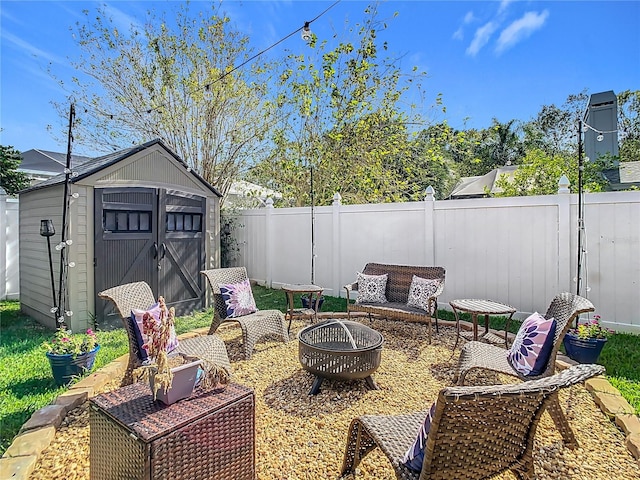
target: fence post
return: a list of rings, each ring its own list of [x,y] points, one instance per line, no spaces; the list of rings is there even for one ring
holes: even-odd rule
[[[570,182],[566,176],[562,175],[558,182],[558,260],[558,267],[557,278],[559,291],[573,291],[570,285],[571,281],[571,242],[572,234],[571,207]]]
[[[425,191],[424,204],[424,264],[433,266],[435,263],[435,237],[434,224],[435,189],[431,186],[428,186]]]
[[[340,266],[341,251],[340,234],[340,217],[341,195],[337,192],[333,195],[332,212],[332,279],[333,295],[338,297],[341,295],[340,274],[341,269]]]
[[[0,186],[0,300],[5,300],[7,291],[7,250],[6,231],[8,223],[7,205],[6,201],[7,195],[5,190]]]
[[[266,288],[272,288],[273,275],[272,270],[272,244],[273,246],[272,237],[272,215],[274,207],[273,204],[273,200],[270,196],[266,201],[265,218],[265,230],[264,234],[265,242],[265,270],[266,268],[265,276]]]

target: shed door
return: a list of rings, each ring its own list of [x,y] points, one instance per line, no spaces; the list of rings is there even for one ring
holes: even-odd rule
[[[176,307],[176,314],[181,315],[203,307],[204,301],[200,271],[205,267],[205,245],[204,241],[206,198],[165,189],[137,188],[117,188],[95,189],[95,252],[94,265],[96,293],[113,286],[136,281],[147,281],[156,297],[163,295],[168,305]],[[96,298],[96,316],[101,325],[121,326],[121,322],[109,302]]]

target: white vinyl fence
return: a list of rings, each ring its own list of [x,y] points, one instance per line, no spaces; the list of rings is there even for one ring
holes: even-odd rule
[[[429,194],[423,202],[365,205],[341,205],[339,195],[335,197],[333,205],[314,208],[315,255],[314,282],[324,287],[328,295],[345,297],[343,285],[353,281],[367,262],[442,266],[446,268],[446,285],[439,304],[446,308],[450,300],[457,298],[475,298],[490,299],[514,306],[521,316],[536,311],[544,313],[555,294],[564,291],[577,292],[577,195],[562,193],[546,196],[435,201]],[[581,294],[592,301],[605,326],[621,331],[640,332],[640,191],[588,194],[584,196],[585,245],[582,266]],[[246,266],[250,277],[259,283],[277,288],[284,283],[308,283],[312,281],[311,240],[311,208],[276,208],[241,210],[234,233],[240,247],[235,264]]]
[[[555,294],[562,291],[576,292],[577,256],[577,195],[559,194],[548,196],[436,201],[429,195],[424,202],[366,205],[341,205],[337,195],[333,206],[315,207],[315,283],[324,286],[328,295],[345,297],[343,285],[352,281],[367,262],[444,266],[447,272],[445,289],[439,303],[444,308],[453,298],[487,298],[512,305],[522,314],[538,311],[544,312]],[[593,302],[605,325],[616,330],[640,333],[640,191],[585,194],[585,248],[581,294]],[[252,279],[276,288],[285,283],[309,283],[311,279],[311,208],[267,209],[243,210],[234,233],[241,249],[235,264],[246,266]],[[0,300],[19,298],[18,243],[18,201],[0,194]]]
[[[18,200],[11,198],[4,194],[4,190],[0,188],[0,300],[13,299],[18,299],[19,295],[19,267],[18,256],[19,252],[18,243],[18,229],[19,207]]]

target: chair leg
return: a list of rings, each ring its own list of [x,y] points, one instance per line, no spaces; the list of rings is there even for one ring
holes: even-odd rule
[[[560,405],[558,394],[556,394],[551,397],[547,406],[547,410],[553,420],[556,427],[559,431],[567,448],[572,449],[579,447],[577,440]]]
[[[357,417],[352,422],[349,429],[341,473],[339,477],[343,477],[350,473],[354,472],[364,457],[377,446],[375,442],[361,423]]]

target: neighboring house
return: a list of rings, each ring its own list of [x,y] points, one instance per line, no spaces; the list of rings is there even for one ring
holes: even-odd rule
[[[615,191],[628,189],[632,187],[640,188],[640,161],[634,161],[632,162],[621,162],[616,168],[604,170],[603,173],[605,177],[610,183],[609,188]]]
[[[27,174],[32,178],[31,185],[41,182],[59,174],[63,173],[66,166],[66,154],[36,149],[32,149],[21,153],[22,157],[22,161],[18,170]],[[91,157],[71,155],[71,168],[89,161]]]
[[[483,176],[463,177],[447,199],[457,199],[480,198],[488,197],[492,194],[498,193],[503,190],[496,186],[496,182],[502,174],[512,179],[517,166],[503,166],[492,170]]]
[[[278,199],[282,199],[281,193],[247,181],[240,180],[233,182],[225,200],[225,206],[229,206],[239,208],[257,208],[266,206],[266,202],[267,198]]]

